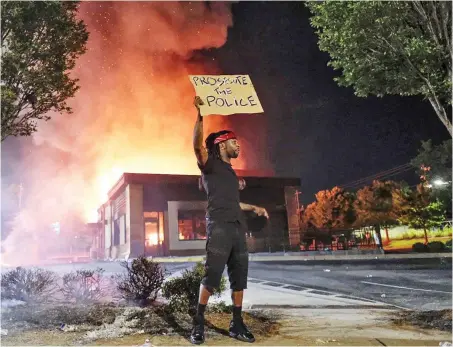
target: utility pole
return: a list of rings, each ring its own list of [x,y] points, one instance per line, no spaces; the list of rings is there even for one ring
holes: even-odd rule
[[[300,204],[299,195],[303,193],[302,192],[296,189],[295,195],[297,206],[298,219],[299,229],[301,225],[301,219],[300,214],[302,210],[302,207],[301,209]]]

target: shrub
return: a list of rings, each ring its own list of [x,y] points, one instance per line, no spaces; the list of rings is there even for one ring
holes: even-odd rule
[[[126,273],[116,275],[117,288],[124,299],[136,302],[143,305],[147,303],[155,301],[158,293],[162,286],[164,279],[164,271],[160,264],[159,264],[142,256],[140,258],[134,259],[130,265],[126,260],[120,264],[126,269]]]
[[[184,271],[181,277],[173,278],[167,281],[163,286],[162,291],[165,298],[169,300],[169,308],[174,311],[176,311],[192,313],[197,305],[199,293],[200,284],[205,272],[204,263],[198,262],[192,269]],[[214,296],[219,296],[226,288],[226,280],[222,277],[220,285],[213,293]]]
[[[413,252],[421,253],[423,252],[427,252],[428,250],[427,246],[424,244],[420,242],[419,242],[412,244],[412,248]]]
[[[428,248],[430,252],[441,252],[445,250],[445,245],[443,242],[439,241],[433,241],[428,243]]]
[[[103,268],[98,268],[95,270],[79,270],[64,275],[61,290],[67,300],[73,300],[77,303],[85,303],[97,301],[101,297],[103,296],[102,280],[103,280],[102,276],[104,272]]]
[[[446,248],[450,249],[451,251],[452,247],[452,239],[448,240],[445,244]]]
[[[1,291],[2,299],[10,299],[19,300],[27,302],[36,302],[45,301],[55,294],[58,289],[58,277],[54,272],[38,268],[29,269],[25,269],[20,266],[1,275]]]

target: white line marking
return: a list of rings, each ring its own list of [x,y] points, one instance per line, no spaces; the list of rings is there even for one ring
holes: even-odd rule
[[[283,285],[283,286],[283,287],[274,287],[272,288],[281,288],[289,290],[292,290],[284,287],[285,286],[290,286],[304,288],[304,290],[300,291],[297,292],[302,293],[310,293],[311,290],[315,290],[320,291],[331,294],[334,298],[337,295],[344,295],[349,297],[350,299],[358,301],[362,301],[362,298],[347,294],[329,291],[324,290],[320,290],[304,286],[285,283],[274,281],[263,280],[256,278],[252,277],[248,277],[248,279],[263,281],[260,283],[253,283],[256,284],[263,284],[267,282],[275,283]],[[380,301],[379,301],[363,298],[363,299],[367,300],[363,302],[370,302],[388,305],[387,303]],[[392,305],[396,307],[398,306],[394,305]],[[268,286],[271,287],[273,286]]]
[[[383,284],[365,281],[361,281],[361,283],[364,283],[373,285],[389,287],[403,289],[407,289],[416,291],[433,292],[441,293],[452,294],[451,292],[434,290],[421,289],[415,288],[406,287],[402,286],[398,286]]]

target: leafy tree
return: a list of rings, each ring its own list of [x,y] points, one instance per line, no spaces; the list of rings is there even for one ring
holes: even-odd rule
[[[316,201],[306,207],[302,220],[305,225],[311,224],[318,228],[326,228],[330,230],[333,229],[351,226],[354,221],[353,200],[353,196],[337,186],[329,190],[321,191],[316,194]]]
[[[306,3],[313,15],[311,22],[319,38],[319,46],[322,51],[328,52],[331,58],[329,65],[336,70],[342,70],[342,75],[334,78],[340,86],[353,87],[357,96],[365,97],[371,94],[381,97],[385,95],[422,96],[428,99],[436,113],[451,135],[452,126],[448,110],[451,104],[452,50],[451,38],[452,18],[450,2],[437,1],[311,1]]]
[[[439,227],[445,219],[445,210],[443,204],[438,200],[432,200],[431,190],[424,184],[422,183],[417,186],[417,188],[408,198],[407,202],[408,208],[400,215],[399,220],[400,222],[409,226],[410,227],[424,230],[425,245],[428,245],[428,240],[427,231],[434,227]]]
[[[85,52],[88,35],[84,22],[76,18],[78,7],[78,1],[1,1],[1,58],[2,62],[1,81],[1,137],[2,141],[9,136],[28,136],[37,130],[37,121],[42,120],[46,121],[50,119],[48,112],[53,111],[63,113],[71,113],[71,108],[67,105],[66,100],[74,96],[79,87],[77,84],[78,80],[70,77],[70,72],[74,68],[77,58]]]
[[[451,188],[452,176],[452,140],[450,139],[438,145],[433,145],[431,140],[423,142],[418,154],[410,163],[414,166],[422,179],[434,185],[431,193],[435,199],[439,199],[445,207],[449,216],[452,214],[452,192]],[[441,186],[437,187],[433,182],[438,179],[449,183],[449,185]]]
[[[397,224],[400,209],[402,205],[401,203],[401,199],[397,199],[398,194],[396,194],[397,190],[400,186],[396,183],[392,181],[380,182],[382,181],[373,181],[372,185],[366,186],[358,191],[354,206],[357,215],[356,226],[374,226],[377,235],[381,246],[382,244],[382,239],[380,231],[382,227],[387,228],[392,225]]]

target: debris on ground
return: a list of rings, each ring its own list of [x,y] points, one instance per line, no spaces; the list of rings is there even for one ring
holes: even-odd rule
[[[3,336],[7,336],[8,334],[8,330],[6,329],[0,329],[0,335]]]
[[[429,311],[411,311],[400,313],[398,317],[393,320],[394,323],[400,325],[414,325],[422,328],[437,329],[444,331],[451,331],[452,327],[452,309],[445,309],[447,310]]]
[[[144,338],[135,346],[144,347],[153,347],[148,336],[188,337],[192,327],[192,317],[187,313],[170,311],[165,305],[159,306],[139,307],[133,306],[123,307],[108,305],[93,305],[89,306],[75,305],[53,306],[37,305],[32,308],[18,307],[12,308],[2,316],[2,342],[6,345],[10,342],[14,341],[20,345],[30,344],[26,337],[39,336],[38,341],[32,340],[37,344],[48,344],[49,340],[54,341],[50,344],[62,345],[59,341],[64,341],[63,345],[70,344],[82,345],[91,344],[97,341],[103,341],[107,344],[115,339],[120,339],[137,336]],[[258,336],[272,336],[278,333],[278,325],[272,318],[258,312],[244,312],[244,320]],[[208,310],[206,314],[206,332],[213,337],[222,335],[228,328],[231,318],[231,312],[224,312],[228,307],[224,305],[215,310]]]
[[[381,297],[384,298],[386,297],[386,294],[381,294]]]
[[[324,272],[330,272],[332,270],[328,269],[324,269]]]

